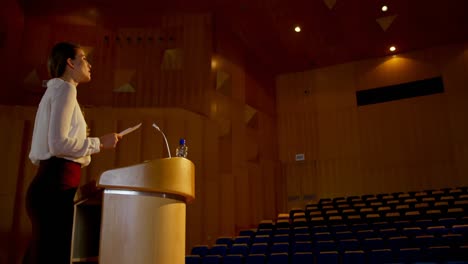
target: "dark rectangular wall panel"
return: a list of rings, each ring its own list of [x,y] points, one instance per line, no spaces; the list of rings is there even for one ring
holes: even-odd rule
[[[371,89],[358,91],[356,93],[357,105],[360,106],[368,105],[403,99],[440,93],[444,93],[443,81],[441,77],[433,78],[422,80],[406,83]]]

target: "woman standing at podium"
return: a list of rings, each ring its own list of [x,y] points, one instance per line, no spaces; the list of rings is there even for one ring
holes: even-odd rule
[[[70,263],[70,253],[72,232],[74,204],[73,199],[80,182],[81,168],[90,164],[92,154],[98,153],[103,149],[114,149],[121,136],[115,133],[108,134],[101,137],[88,137],[86,123],[77,100],[77,87],[79,83],[91,81],[91,65],[87,60],[86,55],[80,46],[70,43],[58,43],[53,48],[48,59],[48,69],[52,79],[48,81],[46,90],[40,102],[36,115],[29,157],[33,164],[38,165],[39,169],[28,190],[26,200],[27,211],[32,223],[33,238],[22,263]]]

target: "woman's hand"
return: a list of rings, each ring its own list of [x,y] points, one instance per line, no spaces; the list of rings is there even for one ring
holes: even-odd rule
[[[122,136],[116,133],[113,133],[105,135],[101,137],[100,138],[101,148],[104,149],[111,149],[115,148],[118,142],[122,137]]]

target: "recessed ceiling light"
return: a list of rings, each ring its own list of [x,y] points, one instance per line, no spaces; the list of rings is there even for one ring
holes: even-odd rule
[[[301,32],[301,28],[298,26],[297,26],[294,28],[295,32]]]
[[[383,5],[381,9],[383,12],[389,11],[388,10],[388,6],[384,5]]]
[[[394,46],[392,46],[388,49],[392,52],[396,51],[396,47]]]

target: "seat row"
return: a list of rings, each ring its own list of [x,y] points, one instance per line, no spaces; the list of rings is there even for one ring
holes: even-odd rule
[[[458,187],[454,188],[447,188],[435,190],[429,190],[414,192],[400,192],[390,193],[374,194],[370,194],[359,196],[340,197],[330,198],[321,198],[317,204],[321,205],[324,204],[337,204],[347,202],[354,202],[363,201],[370,202],[368,201],[389,200],[393,200],[397,199],[401,200],[410,198],[414,198],[421,199],[425,197],[433,197],[437,199],[441,197],[448,196],[453,196],[453,198],[458,199],[460,196],[468,194],[468,187]]]
[[[416,247],[406,248],[401,248],[397,250],[385,249],[377,249],[369,251],[359,250],[352,250],[341,252],[334,250],[317,252],[271,253],[272,254],[256,253],[245,255],[240,254],[214,255],[198,256],[200,255],[190,255],[186,256],[186,264],[267,264],[309,264],[319,263],[336,264],[348,264],[363,263],[367,264],[388,263],[419,263],[424,261],[429,263],[464,264],[468,263],[468,258],[466,254],[468,250],[468,246],[465,245],[457,248],[452,248],[448,246],[432,246],[424,249]]]

